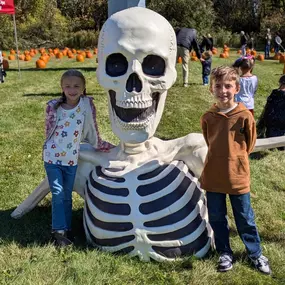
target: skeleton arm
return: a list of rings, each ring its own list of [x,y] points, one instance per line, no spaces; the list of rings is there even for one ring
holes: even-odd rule
[[[185,163],[191,170],[195,175],[195,176],[199,178],[202,172],[204,163],[207,153],[208,148],[207,147],[206,143],[202,134],[194,133],[192,133],[178,140],[177,144],[177,148],[178,146],[179,150],[174,158],[176,160],[181,160],[185,162]]]

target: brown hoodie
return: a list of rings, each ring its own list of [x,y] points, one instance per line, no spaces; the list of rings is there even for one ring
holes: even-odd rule
[[[226,114],[220,112],[218,107],[214,105],[201,117],[201,123],[204,137],[208,147],[208,151],[201,177],[200,176],[201,187],[207,191],[230,194],[243,194],[250,191],[250,172],[248,156],[254,147],[256,139],[256,130],[254,118],[250,112],[242,103],[238,103],[238,106]]]

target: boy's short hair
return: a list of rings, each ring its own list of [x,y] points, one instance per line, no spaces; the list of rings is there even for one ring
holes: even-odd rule
[[[212,52],[210,51],[205,51],[204,53],[203,51],[202,57],[205,59],[210,59],[208,58],[212,57]]]
[[[240,82],[239,84],[240,77],[238,71],[238,69],[233,67],[227,66],[220,66],[218,67],[213,69],[211,73],[210,80],[210,85],[212,85],[214,80],[215,81],[226,80],[231,80],[236,81],[236,85],[239,86]]]

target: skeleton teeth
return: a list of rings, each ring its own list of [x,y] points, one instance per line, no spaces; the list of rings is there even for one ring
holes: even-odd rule
[[[121,120],[117,117],[115,113],[114,112],[114,116],[116,120],[116,123],[120,125],[120,129],[121,128],[124,130],[139,130],[146,129],[146,128],[149,124],[149,123],[154,117],[154,113],[146,119],[144,121],[136,122],[126,123]]]
[[[118,107],[125,108],[147,108],[151,106],[152,104],[152,100],[147,100],[143,101],[140,99],[133,97],[134,98],[129,98],[125,100],[116,100],[116,104]]]

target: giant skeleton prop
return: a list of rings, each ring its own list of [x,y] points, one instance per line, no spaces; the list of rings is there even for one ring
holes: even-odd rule
[[[100,85],[104,87],[108,94],[109,113],[113,131],[120,139],[120,144],[107,153],[95,151],[89,144],[82,144],[80,154],[75,189],[85,200],[84,215],[84,227],[88,241],[103,250],[114,252],[126,252],[147,262],[151,258],[158,261],[171,260],[177,257],[190,254],[201,257],[207,253],[212,243],[212,231],[208,222],[204,195],[197,180],[201,173],[207,150],[202,134],[190,134],[184,137],[168,141],[163,141],[153,136],[161,118],[168,90],[176,80],[176,38],[172,27],[162,16],[148,9],[136,7],[118,12],[109,18],[104,25],[100,34],[97,76]],[[19,218],[38,204],[50,190],[46,178],[23,203],[12,213],[12,217]],[[267,145],[280,146],[280,141],[266,140]],[[267,148],[266,144],[260,142],[256,150]]]

